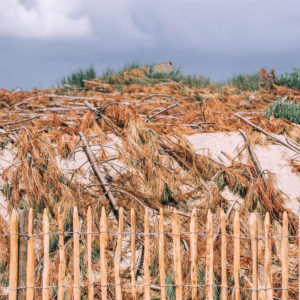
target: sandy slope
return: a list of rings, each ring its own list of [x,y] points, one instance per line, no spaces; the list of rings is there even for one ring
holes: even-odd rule
[[[276,183],[276,187],[284,193],[286,197],[285,206],[295,212],[299,210],[300,194],[300,176],[292,172],[292,168],[290,166],[290,160],[295,153],[282,145],[270,144],[266,146],[256,145],[252,145],[255,153],[263,170],[267,170],[273,173]],[[210,154],[213,159],[224,164],[229,165],[230,163],[222,153],[222,151],[228,154],[232,157],[236,156],[238,152],[238,148],[243,144],[243,140],[239,132],[232,132],[230,133],[204,133],[194,134],[186,137],[193,146],[196,152],[200,154]],[[227,190],[225,190],[224,196],[230,200],[237,198]],[[247,153],[244,149],[243,154],[242,161],[246,163]]]

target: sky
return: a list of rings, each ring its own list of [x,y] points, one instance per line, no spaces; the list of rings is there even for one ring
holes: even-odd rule
[[[269,69],[274,68],[278,73],[289,72],[295,67],[300,67],[299,57],[300,51],[300,0],[136,0],[0,0],[0,88],[12,89],[18,87],[26,89],[51,87],[61,78],[80,68],[86,68],[93,65],[99,75],[109,67],[117,70],[126,64],[133,62],[148,64],[167,61],[172,61],[175,66],[187,73],[209,77],[214,80],[223,80],[235,74],[256,72],[262,67]]]

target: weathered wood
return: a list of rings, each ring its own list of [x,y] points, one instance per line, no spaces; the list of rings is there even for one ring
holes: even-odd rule
[[[240,225],[239,212],[237,211],[235,212],[234,221],[234,284],[235,292],[234,290],[236,300],[240,300],[240,289],[239,285],[240,265]]]
[[[44,266],[43,270],[42,287],[43,287],[42,294],[42,299],[45,300],[49,300],[49,263],[50,265],[49,256],[49,222],[47,209],[45,207],[43,214],[43,233],[44,239],[43,237],[44,257]]]
[[[150,246],[149,227],[149,211],[147,207],[145,208],[144,223],[144,232],[145,236],[144,241],[144,299],[146,300],[150,300]]]
[[[24,287],[26,286],[26,282],[27,260],[27,248],[28,240],[27,242],[28,226],[28,219],[29,211],[25,209],[20,209],[19,212],[19,232],[20,234],[18,242],[19,243],[18,248],[18,286],[20,287]],[[19,289],[17,292],[17,296],[18,300],[25,300],[26,298],[26,289]]]
[[[86,154],[88,158],[95,173],[104,189],[111,204],[114,210],[117,211],[119,207],[114,197],[109,188],[109,186],[105,177],[98,166],[96,158],[89,145],[84,135],[80,130],[79,133],[80,137],[84,144]]]
[[[227,269],[226,265],[227,261],[227,254],[226,256],[227,249],[226,224],[226,217],[224,211],[225,210],[221,210],[220,218],[221,228],[221,286],[222,284],[221,293],[221,300],[226,300],[227,298]]]
[[[251,240],[252,260],[252,300],[258,300],[258,230],[257,221],[255,213],[251,213],[250,220],[250,234]]]
[[[265,228],[265,251],[264,272],[264,277],[266,293],[266,299],[269,300],[273,300],[273,290],[272,269],[272,261],[271,238],[272,232],[271,234],[270,220],[270,216],[268,212],[267,211],[265,218],[264,224]]]
[[[34,273],[35,267],[34,246],[33,225],[33,210],[31,207],[29,211],[28,222],[28,233],[27,252],[27,256],[26,287],[27,287],[26,292],[26,300],[33,300],[34,294]]]
[[[88,290],[88,300],[93,300],[94,298],[94,285],[93,287],[94,281],[94,277],[92,269],[92,215],[91,208],[89,205],[87,213],[87,244],[88,272],[88,285],[89,283]]]
[[[123,225],[123,219],[124,219],[123,215],[124,215],[122,206],[119,209],[119,225],[118,234],[117,245],[115,253],[114,264],[115,277],[116,291],[116,298],[117,300],[121,300],[122,298],[121,284],[120,273],[120,265],[121,255],[122,245]]]
[[[58,283],[59,287],[58,288],[57,299],[60,300],[64,300],[64,295],[65,275],[65,253],[64,244],[63,221],[63,217],[59,208],[58,212],[58,216],[59,236],[59,266]]]
[[[288,287],[289,285],[288,280],[289,276],[288,271],[288,265],[289,261],[288,256],[288,216],[286,212],[284,212],[283,217],[282,237],[282,290],[282,299],[284,300],[288,300]]]
[[[10,242],[10,266],[9,285],[9,300],[15,300],[17,299],[18,273],[18,215],[17,210],[13,209],[10,222],[10,235],[11,233]]]
[[[158,112],[152,116],[148,117],[145,121],[145,122],[149,122],[150,120],[163,113],[179,105],[179,103],[175,103],[177,104],[174,104]]]
[[[191,231],[190,240],[190,249],[191,269],[191,283],[192,289],[191,287],[192,295],[192,300],[196,300],[197,298],[197,278],[198,274],[197,261],[197,239],[198,235],[197,216],[196,210],[197,209],[193,208],[191,217],[190,226],[190,233]]]
[[[73,214],[73,233],[74,231],[73,238],[73,266],[74,272],[73,297],[74,300],[80,300],[80,260],[79,239],[79,230],[80,232],[79,223],[78,211],[77,207],[74,207]]]
[[[101,288],[101,292],[102,300],[107,300],[107,264],[106,253],[108,245],[108,221],[104,206],[102,207],[100,223],[100,262]]]
[[[176,300],[180,300],[183,299],[183,291],[182,280],[181,261],[180,240],[180,229],[178,216],[177,209],[175,208],[173,213],[172,224],[173,245],[174,257],[174,271],[175,275],[176,295]]]
[[[132,297],[133,300],[136,300],[137,295],[136,294],[136,261],[135,263],[136,257],[136,249],[135,240],[136,236],[135,233],[136,219],[135,212],[134,208],[131,208],[131,271]]]
[[[161,293],[161,300],[166,300],[166,296],[165,279],[165,275],[164,256],[164,225],[163,208],[160,208],[160,212],[159,229],[159,273],[160,277]]]
[[[277,137],[269,133],[260,127],[256,125],[250,121],[244,118],[240,115],[239,114],[235,114],[234,116],[240,119],[246,123],[250,125],[260,132],[264,134],[273,140],[278,142],[284,146],[297,153],[299,153],[299,150],[297,148],[290,145],[277,138]]]
[[[212,215],[210,210],[208,210],[207,219],[206,233],[207,237],[206,254],[206,299],[209,300],[213,300],[213,226]]]

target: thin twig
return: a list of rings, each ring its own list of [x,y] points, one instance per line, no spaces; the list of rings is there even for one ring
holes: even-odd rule
[[[144,121],[147,122],[154,118],[155,117],[175,107],[179,105],[177,102],[176,104],[175,104],[164,109],[160,111],[152,116],[151,116]]]

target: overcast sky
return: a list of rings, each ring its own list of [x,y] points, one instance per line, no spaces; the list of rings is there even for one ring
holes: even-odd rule
[[[136,62],[144,64],[173,60],[176,67],[181,67],[184,72],[207,76],[215,80],[222,80],[234,74],[256,72],[260,67],[275,68],[278,73],[292,70],[293,67],[300,67],[299,59],[300,49],[300,0],[136,0],[0,0],[0,86],[10,89],[18,86],[25,89],[36,87],[41,88],[49,87],[62,77],[79,68],[84,68],[92,64],[100,75],[109,66],[117,69],[127,63]]]

